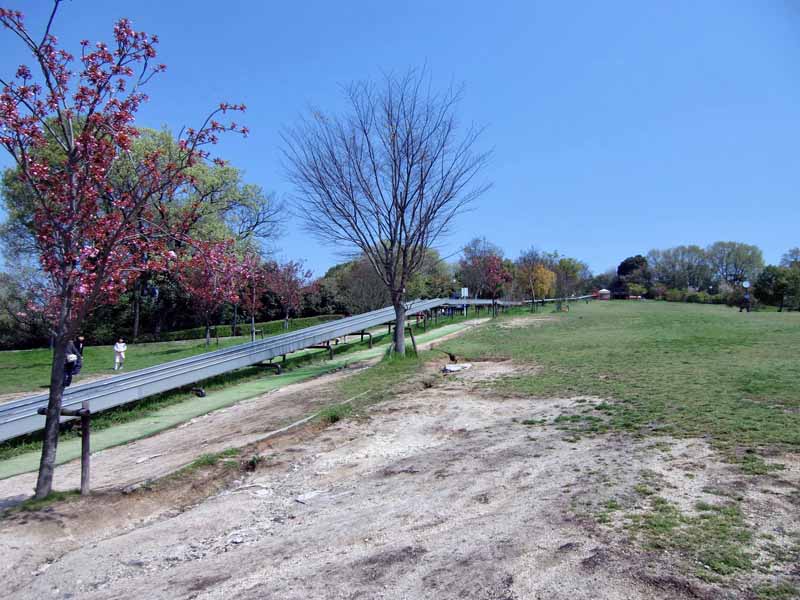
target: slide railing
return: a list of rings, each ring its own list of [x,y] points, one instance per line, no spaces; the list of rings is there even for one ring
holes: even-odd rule
[[[264,339],[161,364],[68,388],[64,392],[62,408],[79,408],[83,401],[88,401],[91,412],[95,413],[142,399],[156,394],[190,385],[209,378],[327,342],[333,339],[392,322],[395,314],[391,306],[382,309],[313,326]],[[45,417],[37,413],[39,409],[47,406],[49,394],[43,393],[0,404],[0,442],[39,430],[44,427]],[[519,302],[464,299],[438,299],[418,300],[407,303],[407,315],[411,316],[437,308],[447,306],[519,305]]]

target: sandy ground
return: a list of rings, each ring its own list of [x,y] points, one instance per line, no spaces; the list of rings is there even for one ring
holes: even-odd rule
[[[525,316],[521,317],[517,317],[503,320],[498,326],[502,328],[506,328],[510,329],[528,327],[539,327],[548,322],[552,322],[557,320],[557,317],[553,316]]]
[[[690,509],[709,484],[733,477],[730,467],[717,463],[702,440],[660,441],[633,441],[617,434],[568,441],[564,432],[552,427],[527,426],[521,420],[550,418],[591,405],[595,398],[537,400],[491,396],[484,382],[513,372],[510,363],[481,363],[432,387],[374,406],[364,417],[341,422],[321,431],[307,429],[262,447],[267,465],[250,474],[241,474],[209,495],[184,504],[162,491],[113,496],[108,503],[77,501],[30,516],[20,514],[0,524],[0,546],[4,549],[2,598],[393,598],[474,598],[497,600],[739,598],[678,576],[668,563],[635,549],[625,535],[581,516],[580,506],[629,493],[643,472],[654,472],[663,479],[663,496]],[[788,509],[763,494],[769,511]],[[321,396],[323,388],[308,386],[304,392]]]

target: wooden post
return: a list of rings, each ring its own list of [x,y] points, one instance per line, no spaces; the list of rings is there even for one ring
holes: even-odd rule
[[[81,417],[81,488],[80,495],[88,495],[90,492],[90,426],[91,414],[89,408],[89,401],[85,399],[82,403]]]
[[[407,328],[411,337],[412,345],[415,355],[418,354],[417,347],[413,331],[413,326],[408,326]]]
[[[88,495],[90,492],[90,424],[91,414],[88,400],[83,400],[81,409],[61,409],[60,415],[64,416],[79,417],[81,428],[81,495]],[[47,410],[44,406],[37,409],[37,414],[46,416]]]

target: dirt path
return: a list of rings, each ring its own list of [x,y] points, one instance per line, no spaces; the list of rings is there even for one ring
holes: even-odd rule
[[[0,527],[0,546],[7,548],[4,597],[39,598],[361,598],[609,599],[667,599],[701,597],[691,586],[666,574],[633,553],[630,545],[575,517],[574,501],[600,493],[602,480],[632,486],[637,472],[661,460],[656,449],[615,436],[588,438],[572,444],[556,428],[532,428],[521,420],[550,418],[596,401],[590,398],[539,400],[489,397],[482,383],[511,371],[510,365],[486,364],[448,378],[443,385],[376,406],[365,419],[341,422],[314,436],[287,440],[267,453],[272,466],[235,482],[232,486],[184,510],[144,505],[141,500],[121,501],[113,513],[84,527],[74,507],[46,513],[36,522],[22,517]],[[304,389],[316,396],[323,381]]]

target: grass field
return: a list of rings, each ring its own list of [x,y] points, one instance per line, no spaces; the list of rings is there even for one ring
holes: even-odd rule
[[[39,392],[48,389],[52,354],[48,348],[38,349],[0,352],[0,394],[20,392]],[[185,340],[140,344],[129,343],[126,357],[125,370],[129,371],[149,367],[169,361],[176,360],[230,346],[249,342],[249,336],[220,338],[218,346],[216,340],[212,339],[211,346],[207,347],[204,340]],[[87,346],[84,351],[84,364],[80,374],[72,383],[76,384],[95,376],[112,374],[114,357],[112,346]],[[323,322],[315,318],[293,320],[293,322],[307,327]],[[280,329],[276,333],[284,333]]]
[[[577,306],[575,310],[539,327],[508,328],[489,325],[443,346],[471,359],[498,357],[536,365],[535,373],[506,378],[499,385],[508,391],[536,396],[589,394],[615,400],[601,407],[611,418],[592,424],[596,430],[616,429],[641,434],[663,433],[678,436],[707,436],[715,446],[753,470],[764,468],[756,453],[768,447],[800,450],[800,313],[741,313],[728,307],[657,302],[611,302]]]
[[[618,485],[610,496],[600,491],[569,499],[575,517],[591,520],[613,536],[638,549],[639,555],[676,569],[680,576],[716,586],[725,592],[716,597],[771,599],[800,598],[800,529],[795,513],[800,493],[795,483],[800,440],[800,313],[741,313],[728,307],[654,302],[612,302],[576,305],[570,313],[541,313],[545,320],[503,319],[441,345],[465,360],[513,359],[516,372],[484,385],[502,395],[542,398],[599,397],[603,401],[584,404],[550,419],[521,421],[522,426],[563,429],[564,443],[577,444],[585,437],[617,432],[625,435],[607,437],[628,445],[641,444],[663,454],[663,465],[675,464],[671,451],[677,438],[714,449],[712,463],[729,465],[714,468],[718,478],[695,492],[697,500],[690,506],[681,506],[677,484],[648,469],[629,471],[639,482],[631,487],[602,478],[601,491],[608,485]],[[684,481],[691,481],[711,465],[690,461],[677,469]],[[603,472],[602,462],[591,465],[587,472]]]
[[[33,350],[11,351],[0,352],[0,393],[8,393],[28,391],[42,391],[48,389],[52,354],[49,349],[37,349]],[[208,349],[203,341],[196,340],[143,344],[128,344],[125,367],[128,371],[152,366],[162,363],[245,342],[249,338],[223,338],[218,347],[214,341]],[[114,353],[111,346],[89,346],[84,349],[84,363],[80,375],[73,380],[74,385],[93,376],[113,374]]]

